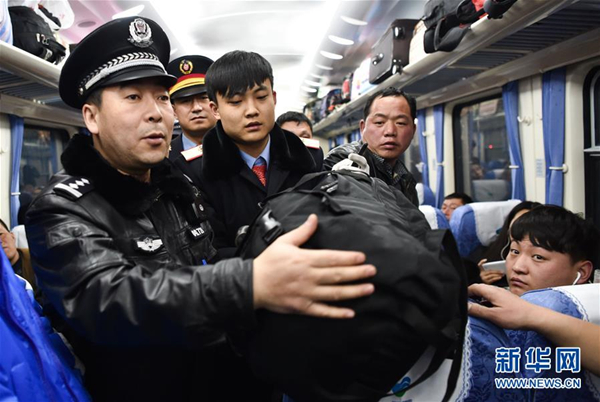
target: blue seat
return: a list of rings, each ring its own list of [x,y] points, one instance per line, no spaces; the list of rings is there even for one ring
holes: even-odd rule
[[[495,387],[494,378],[518,378],[522,377],[520,373],[495,373],[495,352],[497,348],[510,347],[510,340],[503,329],[486,320],[469,317],[464,344],[460,371],[455,389],[448,401],[473,402],[527,401],[532,400],[530,391],[521,389],[503,389]],[[451,360],[447,359],[435,373],[421,384],[405,392],[401,390],[418,379],[427,367],[431,357],[426,352],[413,368],[400,380],[392,390],[393,395],[382,398],[379,402],[422,402],[441,401],[446,391],[446,385],[451,366]]]
[[[504,223],[509,212],[521,201],[517,200],[510,200],[506,201],[486,202],[476,202],[459,207],[453,213],[449,224],[452,232],[456,240],[459,252],[462,257],[467,257],[477,248],[481,246],[488,246],[496,239],[498,231]]]
[[[421,183],[417,183],[416,188],[420,205],[424,205],[435,206],[435,196],[433,192],[430,187]]]
[[[506,331],[512,345],[524,351],[531,347],[551,348],[550,356],[552,369],[542,370],[538,373],[533,370],[525,369],[526,360],[524,355],[521,361],[521,371],[524,377],[531,378],[561,378],[564,382],[565,378],[579,378],[581,382],[581,389],[536,389],[535,402],[550,402],[600,401],[600,378],[585,370],[581,366],[581,371],[577,373],[569,371],[556,372],[555,348],[545,337],[533,331],[515,330]],[[564,314],[600,325],[600,283],[588,284],[542,289],[525,293],[522,298],[532,303]]]
[[[425,216],[429,224],[432,229],[446,229],[450,228],[448,220],[441,210],[432,206],[428,205],[420,205],[419,209]]]
[[[464,345],[461,368],[455,390],[449,400],[458,402],[501,401],[571,402],[580,401],[600,401],[600,378],[583,369],[578,374],[567,371],[556,373],[554,360],[551,369],[536,373],[532,370],[525,369],[526,357],[525,353],[528,347],[553,347],[543,336],[532,331],[512,330],[505,330],[486,320],[469,316]],[[588,284],[544,289],[525,293],[522,298],[532,303],[600,325],[600,284]],[[421,384],[407,391],[401,391],[416,380],[427,367],[431,357],[427,352],[391,390],[390,395],[383,398],[379,402],[426,402],[442,400],[446,388],[446,384],[452,361],[447,359],[435,373]],[[579,378],[581,382],[581,389],[500,389],[495,386],[495,379],[530,378]],[[509,373],[496,373],[496,349],[501,347],[511,348],[520,347],[520,362],[517,372]],[[551,356],[553,361],[555,354],[553,349]]]

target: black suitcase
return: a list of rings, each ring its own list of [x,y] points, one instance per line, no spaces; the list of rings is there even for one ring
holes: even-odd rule
[[[369,82],[373,84],[378,84],[394,74],[401,73],[403,67],[409,63],[409,50],[414,28],[419,20],[407,19],[396,19],[390,26],[384,34],[376,43],[372,48],[371,55],[371,62],[369,74]]]

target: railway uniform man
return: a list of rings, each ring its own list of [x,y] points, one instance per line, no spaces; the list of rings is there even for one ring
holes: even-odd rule
[[[212,234],[199,193],[166,157],[175,120],[168,90],[176,81],[165,69],[171,48],[162,28],[149,19],[131,17],[111,21],[84,38],[68,58],[61,72],[59,91],[65,104],[80,109],[91,136],[74,135],[61,158],[65,170],[58,173],[30,206],[26,220],[27,235],[38,282],[57,318],[54,323],[63,329],[85,367],[85,384],[94,401],[216,401],[239,400],[241,391],[247,401],[254,397],[235,387],[236,379],[217,369],[220,352],[227,348],[225,333],[250,330],[255,324],[254,310],[264,308],[283,313],[296,313],[339,318],[352,317],[353,311],[327,305],[326,301],[359,297],[373,292],[372,284],[344,284],[373,276],[376,269],[363,263],[363,253],[322,250],[305,250],[298,248],[316,229],[316,217],[310,217],[305,224],[281,237],[254,260],[230,259],[211,265],[215,251],[211,243]]]
[[[174,161],[178,158],[183,158],[185,162],[189,162],[202,156],[202,143],[204,136],[216,123],[216,119],[210,109],[205,80],[206,71],[214,61],[206,57],[198,55],[187,55],[176,59],[170,62],[167,67],[167,72],[177,78],[177,82],[169,89],[169,93],[175,114],[181,128],[182,133],[171,141],[171,145],[168,158]],[[182,163],[180,167],[188,167],[190,163]],[[188,170],[183,171],[189,175]]]

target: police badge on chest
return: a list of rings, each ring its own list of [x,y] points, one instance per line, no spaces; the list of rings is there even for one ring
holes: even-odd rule
[[[135,240],[136,247],[137,249],[149,254],[153,254],[160,250],[163,246],[163,241],[159,238],[146,237],[140,238]]]

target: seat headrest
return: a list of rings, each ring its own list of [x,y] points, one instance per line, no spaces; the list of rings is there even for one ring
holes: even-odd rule
[[[416,183],[416,190],[418,195],[419,205],[424,205],[435,206],[435,196],[433,192],[430,187],[422,183]]]
[[[433,229],[447,229],[450,227],[448,222],[445,216],[440,209],[434,207],[429,205],[420,205],[419,209],[425,216],[432,230]]]
[[[512,208],[521,202],[520,200],[510,200],[506,201],[484,202],[475,202],[457,208],[452,215],[450,222],[450,228],[456,240],[461,256],[466,257],[481,245],[488,246],[496,239],[498,231],[502,226]]]

